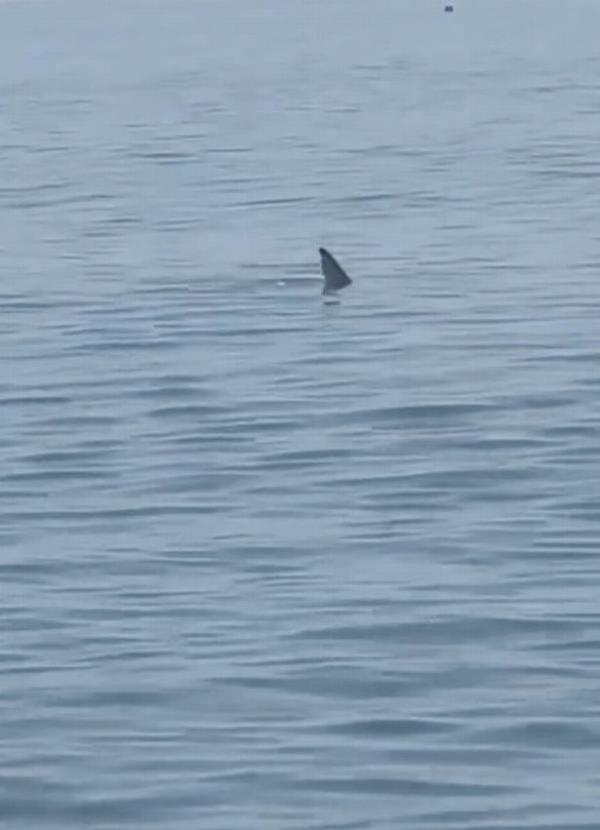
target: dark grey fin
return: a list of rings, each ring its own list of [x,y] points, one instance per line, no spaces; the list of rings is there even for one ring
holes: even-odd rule
[[[325,281],[323,293],[327,293],[340,290],[351,284],[352,281],[334,257],[325,248],[319,248],[321,260],[321,271]]]

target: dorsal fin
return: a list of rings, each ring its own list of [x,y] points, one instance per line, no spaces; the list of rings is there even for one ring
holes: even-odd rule
[[[345,287],[351,284],[352,281],[334,257],[324,248],[319,248],[321,260],[321,271],[325,281],[323,293],[340,290]]]

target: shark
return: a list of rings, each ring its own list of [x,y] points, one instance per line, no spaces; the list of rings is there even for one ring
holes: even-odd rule
[[[324,286],[322,292],[323,295],[329,295],[334,294],[352,283],[351,279],[332,254],[324,248],[322,246],[319,250],[321,265],[321,270],[324,280]]]

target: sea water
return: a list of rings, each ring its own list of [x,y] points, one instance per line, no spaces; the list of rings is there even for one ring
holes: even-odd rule
[[[0,3],[0,817],[3,828],[115,830],[593,830],[600,822],[600,551],[600,5],[594,0],[460,1],[448,16],[441,3],[400,0],[168,0],[21,0]],[[334,252],[354,281],[334,306],[322,304],[318,246]]]

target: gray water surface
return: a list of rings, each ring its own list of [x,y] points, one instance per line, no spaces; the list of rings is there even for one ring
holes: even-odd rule
[[[5,828],[123,830],[597,830],[600,819],[600,291],[600,5],[597,0],[457,1],[453,16],[439,2],[246,0],[89,2],[23,0],[0,5],[0,820]],[[354,281],[336,307],[321,304],[317,246],[336,254]]]

